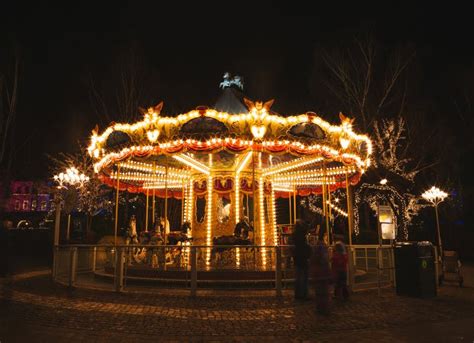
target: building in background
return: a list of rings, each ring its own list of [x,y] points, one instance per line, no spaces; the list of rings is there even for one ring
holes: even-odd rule
[[[38,227],[51,209],[53,196],[50,193],[50,188],[46,182],[42,181],[19,181],[15,180],[10,182],[9,190],[3,189],[3,194],[4,198],[2,202],[2,211],[4,215],[3,219],[7,221],[9,227],[17,227],[22,222],[26,222],[34,227]]]

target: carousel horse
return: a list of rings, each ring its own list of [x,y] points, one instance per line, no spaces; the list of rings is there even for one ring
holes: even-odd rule
[[[245,216],[235,227],[233,235],[226,235],[218,236],[214,237],[212,241],[213,245],[210,258],[213,260],[220,261],[224,253],[234,250],[232,246],[244,245],[251,245],[252,243],[249,237],[249,232],[253,232],[253,228],[248,222],[248,220]]]
[[[164,250],[156,247],[154,246],[159,246],[164,245],[164,241],[161,235],[160,231],[153,231],[149,233],[150,237],[148,242],[149,246],[147,250],[147,261],[151,266],[155,268],[158,267],[158,262],[163,260],[164,258]]]
[[[134,247],[133,250],[133,258],[136,263],[145,263],[147,260],[148,253],[147,252],[147,248],[142,246],[143,247]],[[150,237],[148,232],[140,232],[138,239],[138,243],[141,245],[149,244],[150,240]]]
[[[132,215],[130,219],[129,225],[127,231],[125,242],[126,245],[134,245],[139,243],[137,234],[136,225],[136,220],[135,215]],[[137,249],[138,248],[134,247],[130,249],[128,249],[128,262],[130,265],[134,259],[135,261],[135,254],[137,253]]]

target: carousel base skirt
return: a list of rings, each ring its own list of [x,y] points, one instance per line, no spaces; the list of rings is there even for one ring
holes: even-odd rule
[[[222,269],[220,270],[199,270],[197,273],[197,281],[198,287],[240,287],[275,288],[275,270],[264,270],[260,271],[232,269]],[[191,270],[179,269],[170,267],[166,270],[153,268],[148,266],[136,265],[138,266],[127,266],[124,275],[124,279],[129,283],[144,284],[142,283],[190,287],[191,277]],[[93,275],[97,278],[113,281],[115,271],[113,267],[105,267],[104,269],[95,271]],[[294,279],[294,275],[293,271],[282,272],[283,276],[282,281],[292,283]]]

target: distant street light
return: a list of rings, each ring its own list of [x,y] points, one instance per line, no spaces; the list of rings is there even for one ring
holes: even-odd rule
[[[435,209],[436,218],[437,232],[439,249],[441,258],[442,258],[443,254],[441,237],[440,232],[438,212],[438,206],[448,195],[447,193],[434,186],[432,188],[424,192],[422,195],[423,198],[428,201],[431,202]]]
[[[66,185],[77,187],[82,187],[85,183],[89,181],[89,177],[82,173],[80,175],[78,169],[74,167],[71,167],[67,169],[65,173],[62,172],[57,175],[54,175],[54,180],[59,183],[58,189],[59,188],[67,188]]]
[[[66,168],[66,171],[53,176],[53,179],[59,184],[58,187],[60,189],[67,189],[69,185],[77,188],[83,187],[85,183],[89,181],[89,177],[82,173],[80,173],[78,169],[74,167]],[[54,241],[55,245],[59,245],[59,235],[60,213],[60,206],[59,202],[56,205],[55,239]],[[66,234],[68,242],[69,240],[71,215],[69,213],[68,215],[67,234]]]
[[[388,180],[384,178],[385,179],[381,179],[380,182],[380,184],[383,185],[387,184]]]

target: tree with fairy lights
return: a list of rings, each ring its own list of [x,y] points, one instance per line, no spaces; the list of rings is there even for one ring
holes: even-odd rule
[[[321,110],[330,113],[341,111],[348,114],[356,119],[355,124],[363,131],[368,132],[374,144],[373,164],[362,177],[362,181],[354,190],[354,230],[357,235],[360,227],[374,227],[371,218],[375,218],[375,212],[378,204],[390,205],[397,219],[399,240],[408,238],[408,228],[423,206],[418,195],[421,191],[416,188],[415,179],[422,170],[431,166],[423,158],[430,147],[429,141],[433,139],[434,128],[428,128],[427,113],[420,111],[420,105],[414,102],[412,97],[416,80],[410,70],[416,59],[416,51],[410,46],[400,46],[395,49],[388,49],[376,41],[375,36],[370,34],[360,34],[348,43],[331,50],[322,49],[315,54],[314,67],[313,89],[318,89],[314,96],[323,98]],[[340,190],[341,208],[345,210],[345,190]],[[314,197],[309,202],[315,202],[321,209],[321,199]],[[360,218],[366,222],[360,224]]]
[[[58,202],[63,204],[63,208],[66,213],[70,213],[76,210],[86,215],[86,221],[85,236],[88,237],[91,231],[93,220],[99,213],[103,212],[110,213],[113,206],[111,199],[111,189],[103,184],[96,178],[94,174],[92,161],[88,155],[83,153],[73,154],[62,153],[55,157],[49,156],[52,162],[51,171],[56,176],[55,180],[60,185],[54,187],[53,192]],[[58,179],[64,170],[68,170],[72,168],[81,171],[82,175],[87,178],[87,182],[83,182],[80,187],[62,187]]]

